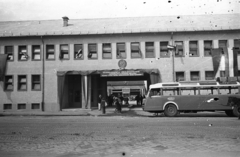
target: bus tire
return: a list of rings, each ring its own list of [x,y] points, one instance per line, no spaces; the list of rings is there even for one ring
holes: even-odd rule
[[[177,115],[179,113],[176,106],[173,104],[169,104],[165,107],[164,111],[164,115],[168,117],[173,117]]]
[[[233,109],[233,113],[236,117],[240,117],[240,106],[239,105],[235,105]]]
[[[234,112],[233,114],[233,110],[226,110],[225,112],[227,116],[231,117],[235,117]]]

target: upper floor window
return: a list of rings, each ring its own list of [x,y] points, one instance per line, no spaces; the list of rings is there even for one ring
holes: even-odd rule
[[[194,71],[190,72],[190,77],[191,81],[196,81],[200,80],[200,76],[199,71]]]
[[[146,42],[145,45],[146,54],[146,58],[154,58],[155,56],[154,46],[154,42]]]
[[[219,40],[219,48],[227,48],[228,47],[227,44],[227,40]]]
[[[40,75],[32,75],[32,79],[30,80],[32,80],[31,85],[32,83],[32,90],[40,91],[41,89],[41,80],[40,82],[41,78],[40,80]]]
[[[97,51],[97,44],[88,44],[88,58],[91,59],[97,59],[98,58]]]
[[[238,55],[240,55],[240,39],[235,39],[234,42],[234,48],[237,49],[238,49]]]
[[[199,56],[198,51],[198,41],[189,41],[189,55],[190,57],[194,57]]]
[[[18,90],[21,91],[27,91],[27,76],[25,75],[19,75],[18,78]]]
[[[220,70],[220,77],[226,77],[225,71]]]
[[[176,79],[177,83],[179,81],[185,81],[185,73],[183,72],[176,72]]]
[[[204,41],[204,56],[211,56],[212,42],[211,40],[208,40]]]
[[[54,45],[46,45],[46,60],[54,60],[55,58],[55,49]]]
[[[138,42],[134,42],[132,43],[131,44],[131,58],[141,58],[142,57],[142,53],[140,49],[140,43]]]
[[[117,59],[125,59],[126,57],[126,48],[125,43],[117,43]]]
[[[83,59],[84,58],[83,53],[83,45],[81,44],[75,44],[74,47],[74,59]]]
[[[66,44],[62,45],[60,45],[60,48],[59,59],[63,59],[64,60],[69,59],[69,46]]]
[[[178,57],[184,57],[184,45],[183,41],[175,41],[176,49],[175,56]]]
[[[163,41],[165,42],[160,42],[160,57],[170,57],[170,54],[167,45],[168,47],[169,42],[167,41]]]
[[[13,61],[14,59],[14,50],[13,46],[5,46],[5,51],[4,49],[6,55],[7,54],[8,55],[7,58],[8,61]]]
[[[27,61],[29,56],[28,55],[27,50],[27,46],[19,46],[18,49],[18,60],[21,61]]]
[[[40,45],[33,45],[32,48],[32,60],[41,60],[41,50]]]
[[[214,80],[214,71],[205,71],[205,80]]]
[[[7,91],[13,91],[14,87],[13,89],[13,82],[14,84],[13,77],[12,75],[6,75],[4,81],[4,90]]]
[[[102,55],[103,59],[111,59],[112,57],[112,52],[111,43],[103,43],[102,47],[102,51],[103,55],[102,53],[103,57]]]

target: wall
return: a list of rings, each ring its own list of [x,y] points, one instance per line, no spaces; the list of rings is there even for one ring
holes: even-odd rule
[[[80,70],[94,70],[115,69],[119,69],[118,64],[119,59],[116,58],[116,42],[126,42],[127,58],[127,65],[126,69],[145,69],[158,68],[163,82],[173,81],[172,64],[172,58],[160,58],[159,50],[160,50],[159,41],[170,41],[171,45],[171,32],[168,33],[144,33],[140,34],[95,35],[57,36],[43,36],[44,45],[51,44],[55,45],[55,61],[45,61],[45,88],[44,92],[45,106],[45,111],[59,111],[57,88],[57,78],[56,73],[57,71]],[[41,103],[42,99],[42,91],[31,91],[31,83],[30,78],[32,74],[42,74],[42,61],[33,61],[31,60],[19,62],[17,58],[18,45],[28,45],[28,53],[31,59],[31,51],[32,45],[43,45],[40,37],[10,37],[8,38],[0,38],[0,53],[4,54],[4,46],[10,45],[14,45],[14,62],[7,62],[7,75],[14,75],[14,92],[7,92],[3,91],[3,83],[0,81],[0,111],[3,110],[3,104],[8,103],[16,104],[21,103],[25,103],[29,104],[34,103]],[[190,80],[190,71],[200,71],[201,80],[204,80],[206,70],[213,71],[212,58],[203,56],[203,40],[213,40],[214,46],[216,49],[218,46],[218,40],[228,40],[229,47],[233,47],[233,39],[240,39],[240,33],[236,31],[214,31],[210,32],[191,32],[173,33],[173,41],[184,41],[185,58],[175,58],[175,71],[185,71],[186,79]],[[21,92],[17,91],[17,74],[27,74],[28,80],[28,88],[27,92]],[[130,50],[130,42],[140,42],[143,56],[142,58],[135,59],[131,59]],[[198,40],[199,44],[199,49],[200,57],[189,57],[189,51],[188,40]],[[70,60],[58,60],[60,44],[69,44],[70,50]],[[98,43],[98,60],[90,60],[87,58],[88,52],[88,43]],[[84,44],[84,60],[73,60],[73,54],[74,44]],[[147,41],[155,42],[155,58],[145,58],[145,42],[149,42]],[[102,43],[112,43],[112,59],[102,59]]]

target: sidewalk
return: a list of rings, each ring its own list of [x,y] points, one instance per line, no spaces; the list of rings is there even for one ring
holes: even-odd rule
[[[148,116],[148,115],[150,116],[154,114],[143,111],[142,107],[136,107],[132,108],[124,107],[122,109],[122,113],[115,113],[115,108],[113,107],[107,107],[104,115],[102,112],[97,109],[63,109],[62,111],[56,112],[50,112],[44,111],[46,112],[38,111],[18,111],[14,112],[12,111],[8,111],[0,112],[0,116]]]

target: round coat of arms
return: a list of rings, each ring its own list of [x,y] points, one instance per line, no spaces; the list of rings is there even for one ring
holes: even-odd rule
[[[127,62],[125,60],[121,59],[120,61],[119,59],[118,65],[120,69],[125,69],[126,65],[127,67]]]

